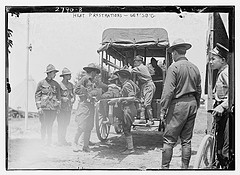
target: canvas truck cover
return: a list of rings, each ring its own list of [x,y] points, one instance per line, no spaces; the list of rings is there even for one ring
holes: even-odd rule
[[[125,56],[129,55],[129,52],[131,52],[131,49],[136,49],[138,54],[141,54],[141,52],[145,52],[147,55],[145,56],[162,56],[166,53],[160,53],[162,48],[163,49],[167,49],[165,48],[170,46],[169,45],[168,34],[166,30],[162,28],[109,28],[104,31],[102,35],[102,45],[98,50],[98,52],[104,51],[108,51],[108,55],[109,54],[114,57],[119,57],[120,55]],[[147,47],[147,51],[146,53],[146,49]]]

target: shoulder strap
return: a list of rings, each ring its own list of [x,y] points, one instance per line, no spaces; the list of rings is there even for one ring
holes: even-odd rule
[[[60,84],[61,89],[66,90],[67,90],[67,88],[61,81]]]

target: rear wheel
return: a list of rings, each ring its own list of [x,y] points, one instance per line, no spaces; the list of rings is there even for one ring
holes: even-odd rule
[[[110,125],[111,124],[107,123],[108,119],[107,116],[105,116],[101,115],[99,108],[99,103],[96,104],[95,115],[95,120],[96,132],[99,140],[101,141],[105,141],[107,138],[109,134],[110,129]]]
[[[213,150],[214,144],[214,139],[212,135],[206,135],[203,139],[199,147],[194,163],[194,169],[212,169],[213,164],[212,160],[213,162],[212,155],[213,157],[214,148]]]

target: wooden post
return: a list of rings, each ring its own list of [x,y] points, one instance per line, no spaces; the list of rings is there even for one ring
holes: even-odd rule
[[[208,86],[207,103],[207,110],[212,109],[213,107],[213,91],[212,93],[213,85],[213,72],[211,67],[210,64],[208,64]],[[210,43],[208,51],[212,49],[213,49],[214,37],[214,16],[215,15],[211,14],[209,16],[209,25],[210,29],[209,34],[209,43]],[[212,126],[213,118],[211,114],[209,113],[207,113],[207,126],[206,133],[210,133]],[[211,55],[208,52],[207,57],[207,63],[209,63]]]

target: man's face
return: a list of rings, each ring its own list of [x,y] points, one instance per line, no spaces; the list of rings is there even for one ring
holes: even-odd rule
[[[71,80],[71,74],[64,75],[65,77],[65,79],[70,80]]]
[[[134,67],[136,67],[140,65],[141,63],[141,61],[134,61]]]
[[[49,75],[51,79],[54,79],[56,75],[56,71],[52,71],[48,73],[50,74]]]
[[[172,54],[172,57],[175,62],[176,62],[177,54],[177,53],[174,49],[171,54]]]
[[[211,66],[213,70],[218,69],[220,69],[222,66],[224,62],[222,58],[220,56],[213,54],[212,54],[210,62]]]

